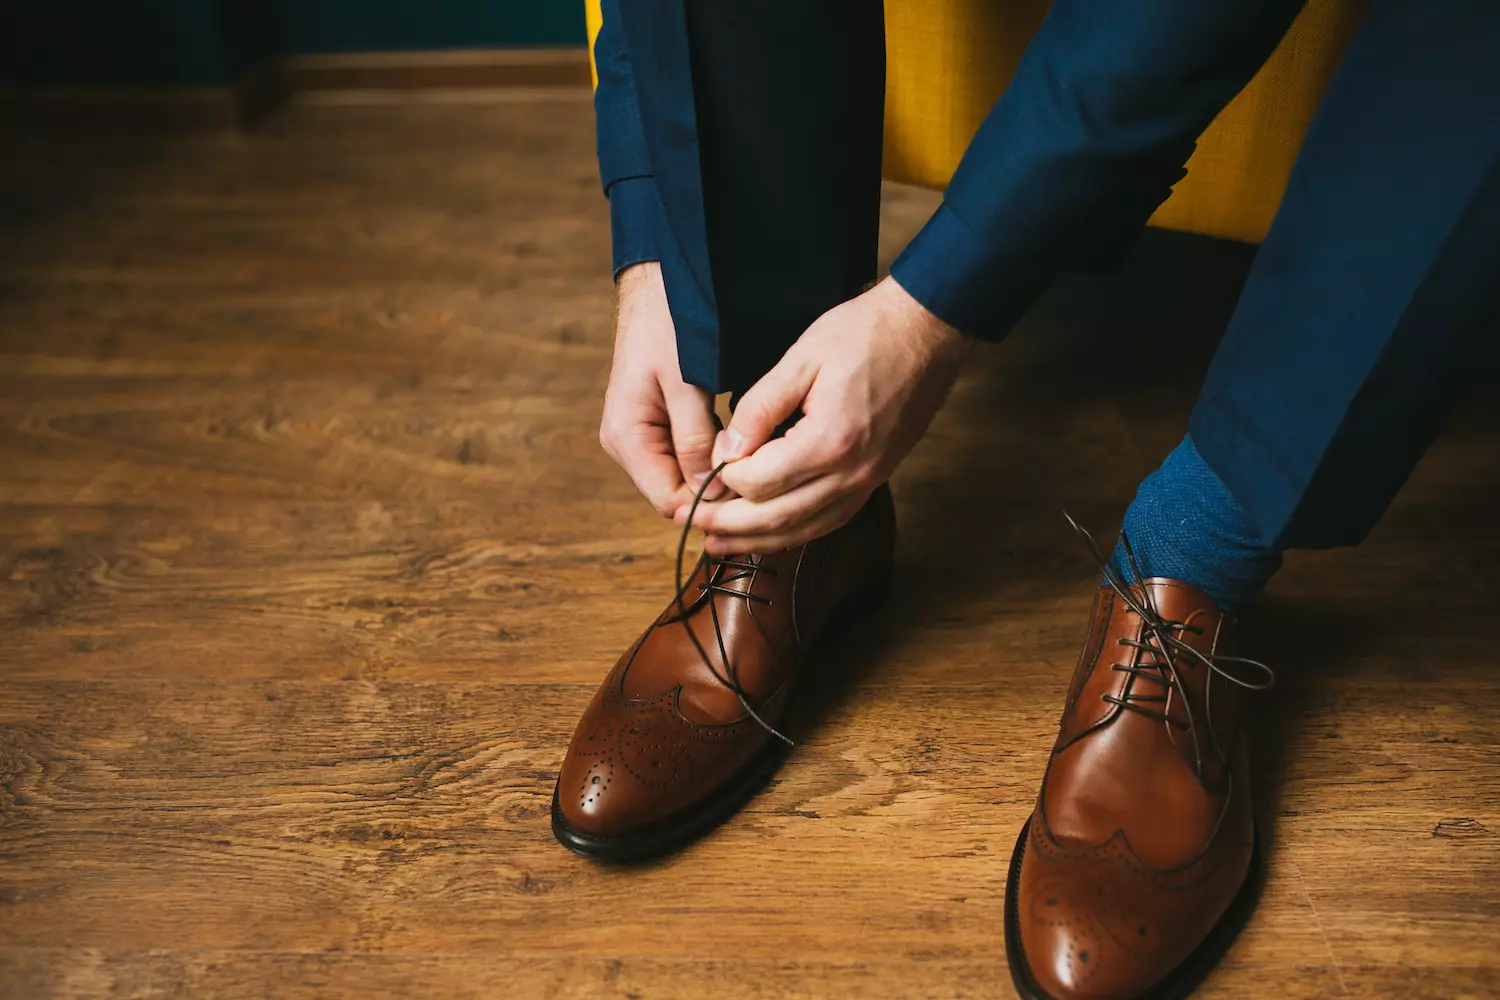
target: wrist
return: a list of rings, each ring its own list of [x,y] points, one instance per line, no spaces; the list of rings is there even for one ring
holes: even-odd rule
[[[638,314],[649,314],[654,311],[657,303],[665,301],[665,290],[659,262],[647,261],[630,265],[619,273],[616,279],[616,309],[617,331],[627,325],[627,320]]]
[[[909,331],[916,338],[933,346],[935,350],[944,350],[965,353],[973,339],[941,319],[907,291],[893,276],[887,276],[873,289],[882,295],[885,306],[898,329]]]
[[[662,283],[661,267],[659,261],[642,261],[631,264],[620,270],[615,279],[617,294],[621,299],[631,294],[643,286],[658,285]]]

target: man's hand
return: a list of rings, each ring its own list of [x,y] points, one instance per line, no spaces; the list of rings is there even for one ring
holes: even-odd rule
[[[710,394],[681,380],[673,326],[659,264],[646,261],[623,270],[619,278],[616,335],[613,363],[601,420],[600,441],[605,451],[626,471],[655,509],[665,517],[673,517],[681,506],[688,503],[710,469],[711,450],[719,427]],[[717,481],[707,495],[722,496],[727,493]]]
[[[712,463],[729,462],[720,477],[736,498],[700,505],[693,522],[708,533],[707,549],[716,555],[775,551],[823,536],[849,520],[924,434],[954,382],[967,347],[967,339],[927,311],[889,277],[870,291],[833,309],[815,321],[776,366],[745,394],[715,445]],[[782,438],[771,439],[775,429],[800,408],[803,416]]]

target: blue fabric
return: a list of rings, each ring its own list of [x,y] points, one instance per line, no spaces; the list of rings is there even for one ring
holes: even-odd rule
[[[1262,548],[1320,547],[1358,543],[1378,519],[1433,437],[1477,364],[1479,348],[1500,318],[1500,130],[1491,126],[1500,97],[1500,7],[1491,0],[1373,0],[1307,136],[1275,223],[1259,253],[1188,428],[1201,458],[1233,495]],[[891,268],[894,276],[933,311],[963,331],[996,340],[1005,335],[1059,269],[1119,245],[1142,225],[1181,175],[1197,135],[1262,63],[1302,5],[1295,0],[1056,0],[1015,75],[968,149],[938,212]],[[827,178],[776,177],[773,194],[739,199],[744,215],[800,197],[797,222],[776,225],[787,254],[739,240],[705,204],[704,174],[717,170],[701,149],[814,148],[807,123],[827,121],[849,96],[809,86],[774,114],[698,117],[689,19],[680,0],[605,0],[600,55],[600,166],[606,187],[650,175],[662,214],[650,225],[622,200],[617,226],[654,226],[685,378],[708,389],[744,389],[774,362],[786,331],[765,322],[766,304],[742,293],[723,299],[733,316],[720,316],[719,286],[788,288],[807,299],[850,293],[818,272],[784,263],[848,221],[818,207]],[[697,5],[703,19],[731,9],[844,64],[876,67],[879,37],[831,29],[801,0],[762,0],[752,7]],[[751,61],[712,80],[717,108],[767,110],[770,86],[787,76],[784,65]],[[745,190],[715,173],[711,189],[721,210]],[[718,226],[721,274],[710,268],[710,217]],[[821,152],[813,159],[851,175],[845,163]],[[784,126],[802,104],[808,116]],[[705,59],[700,74],[724,62]]]
[[[617,279],[622,270],[635,263],[660,260],[659,235],[665,224],[653,177],[636,177],[616,182],[608,190],[611,223],[613,274]]]
[[[960,331],[993,341],[1005,337],[1060,268],[1100,257],[1100,244],[1119,245],[1139,230],[1181,177],[1198,135],[1266,60],[1304,3],[1296,0],[1057,0],[1034,36],[1012,80],[970,144],[946,192],[943,208],[891,266],[892,276],[923,305]]]
[[[647,149],[631,58],[624,39],[618,0],[601,0],[603,20],[593,48],[598,78],[594,99],[597,149],[602,185],[606,193],[619,181],[637,177],[650,177],[653,173]]]
[[[614,0],[605,4],[595,59],[607,56],[616,69],[600,75],[599,120],[600,169],[607,188],[630,180],[642,164],[632,151],[642,149],[661,204],[655,239],[676,330],[680,370],[687,381],[715,392],[748,389],[821,314],[865,288],[876,277],[884,84],[883,8],[866,0],[827,0],[818,4],[773,0],[748,5],[684,4],[679,0]],[[630,199],[611,211],[622,256],[639,256],[646,241],[634,229],[648,226],[649,199]]]
[[[1225,613],[1238,614],[1249,604],[1282,565],[1281,552],[1260,542],[1235,498],[1199,454],[1188,436],[1140,486],[1122,524],[1122,538],[1113,555],[1113,567],[1127,583],[1160,576],[1193,584],[1211,596]]]
[[[654,232],[645,238],[654,239],[678,340],[679,363],[685,378],[696,384],[711,385],[719,380],[718,323],[708,254],[693,84],[685,14],[681,0],[601,0],[602,25],[594,47],[600,80],[595,95],[597,139],[601,178],[607,192],[620,181],[643,176],[652,176],[661,213]],[[618,221],[629,226],[646,223],[629,211]],[[643,240],[632,233],[618,237],[623,244],[639,246]]]
[[[990,114],[958,168],[941,213],[891,268],[897,280],[938,315],[966,332],[996,340],[1010,330],[1061,266],[1098,259],[1101,246],[1117,247],[1141,227],[1180,177],[1197,135],[1266,59],[1303,3],[1297,0],[1056,0],[1004,95]],[[601,66],[598,98],[600,165],[605,184],[648,172],[654,174],[672,244],[659,246],[686,378],[708,388],[746,387],[762,375],[769,353],[723,345],[711,266],[687,19],[681,0],[605,0],[596,56]],[[816,19],[796,2],[763,5],[765,18],[782,18],[784,32],[805,31]],[[754,337],[755,317],[733,317],[732,328]],[[742,81],[747,101],[766,90],[767,81]],[[750,146],[779,141],[775,134],[738,137]],[[833,34],[817,43],[827,48],[854,43]],[[868,60],[882,58],[877,37]]]
[[[631,62],[624,41],[617,0],[601,0],[605,18],[595,42],[594,53],[599,80],[594,95],[597,146],[602,187],[609,199],[612,237],[613,275],[634,263],[660,259],[659,241],[665,224],[647,149]]]
[[[1287,549],[1356,545],[1376,523],[1440,428],[1500,327],[1500,91],[1500,5],[1490,0],[1376,0],[1354,37],[1310,128],[1272,228],[1260,249],[1188,427],[1200,453],[1239,500],[1262,541]]]

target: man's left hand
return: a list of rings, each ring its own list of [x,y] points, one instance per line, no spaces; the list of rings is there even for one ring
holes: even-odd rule
[[[728,460],[721,479],[737,498],[700,505],[692,521],[708,533],[707,550],[714,555],[769,552],[798,545],[833,531],[849,520],[924,434],[956,378],[968,340],[928,311],[889,277],[869,291],[830,310],[813,323],[775,366],[744,395],[715,444],[713,464]],[[782,436],[773,439],[774,430],[800,409],[803,416]]]

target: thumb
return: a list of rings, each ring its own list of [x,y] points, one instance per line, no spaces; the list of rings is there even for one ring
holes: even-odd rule
[[[813,368],[788,355],[750,388],[734,408],[729,427],[719,434],[714,447],[712,461],[714,465],[748,456],[769,441],[780,426],[799,409],[812,383]]]
[[[680,391],[667,393],[666,402],[674,451],[684,480],[690,492],[696,492],[711,468],[711,454],[719,427],[719,422],[713,411],[713,397],[702,389],[684,385]],[[706,499],[716,499],[724,487],[716,482],[706,494]]]

